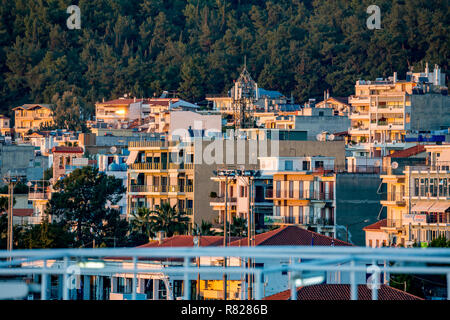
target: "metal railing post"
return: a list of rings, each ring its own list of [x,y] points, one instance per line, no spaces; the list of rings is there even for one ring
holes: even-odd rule
[[[136,271],[137,259],[135,255],[133,258],[133,273],[132,290],[132,300],[136,300],[136,283],[137,281],[136,276]]]
[[[45,300],[49,299],[47,297],[48,276],[46,272],[45,272],[47,268],[47,260],[44,260],[43,264],[43,268],[41,276],[41,300]]]
[[[189,277],[189,272],[185,271],[184,276],[184,300],[190,300],[190,293],[191,289]],[[189,258],[185,256],[184,259],[184,265],[185,269],[188,269],[189,267]]]
[[[69,257],[65,256],[63,266],[64,266],[63,285],[63,300],[69,300],[69,296],[68,279],[68,258]]]
[[[356,279],[355,272],[352,268],[352,271],[350,271],[350,275],[351,291],[351,300],[358,300],[358,289],[356,283]],[[350,264],[353,269],[355,266],[355,261],[353,260],[351,260]]]
[[[448,272],[446,277],[447,279],[447,300],[450,300],[450,272]]]
[[[255,273],[256,277],[258,278],[256,284],[256,288],[255,299],[258,300],[262,300],[263,296],[263,272],[259,270],[258,269]]]

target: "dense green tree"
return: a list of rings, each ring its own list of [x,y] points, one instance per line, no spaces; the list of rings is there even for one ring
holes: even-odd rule
[[[69,175],[63,179],[58,181],[54,186],[55,192],[48,204],[47,213],[53,217],[58,221],[64,222],[75,235],[75,246],[91,246],[94,240],[96,244],[102,244],[107,237],[114,237],[123,234],[123,227],[118,221],[118,213],[116,209],[112,209],[107,205],[114,205],[118,203],[122,197],[125,190],[121,180],[105,174],[98,171],[98,169],[86,166],[80,169],[76,169]]]
[[[343,96],[353,94],[355,80],[386,77],[397,71],[401,78],[409,68],[423,69],[426,61],[432,66],[438,64],[447,71],[450,31],[448,1],[398,0],[381,0],[376,3],[381,9],[381,30],[370,30],[366,27],[367,7],[374,3],[368,0],[279,0],[226,1],[212,0],[164,1],[160,0],[128,1],[102,0],[81,0],[77,2],[81,10],[82,20],[81,30],[68,30],[66,25],[68,1],[44,0],[40,1],[0,0],[0,70],[4,76],[0,78],[0,112],[11,114],[11,108],[24,103],[50,103],[54,96],[62,97],[69,91],[80,101],[84,101],[86,117],[92,116],[95,102],[129,93],[139,97],[159,95],[164,91],[177,91],[180,97],[199,103],[207,93],[226,93],[238,76],[246,55],[248,69],[263,88],[282,91],[286,95],[293,94],[297,102],[302,102],[311,97],[322,98],[324,90],[329,89],[333,95]]]

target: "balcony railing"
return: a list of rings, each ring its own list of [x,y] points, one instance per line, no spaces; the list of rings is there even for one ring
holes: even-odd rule
[[[50,193],[44,192],[30,192],[28,195],[28,199],[31,200],[46,200],[50,199]]]
[[[160,170],[161,166],[160,163],[134,163],[130,166],[132,170]]]
[[[268,197],[269,194],[274,194],[273,191],[268,194],[266,191],[266,198],[270,199],[271,198],[277,199],[310,200],[327,200],[331,201],[334,200],[334,193],[326,192],[320,192],[316,191],[304,190],[300,191],[300,195],[296,189],[293,194],[289,194],[288,190],[284,190],[284,192],[275,192],[275,197]]]
[[[387,219],[387,227],[392,228],[401,228],[403,227],[402,220],[400,219]]]
[[[148,140],[144,141],[130,141],[129,143],[129,147],[132,148],[167,148],[172,146],[176,146],[179,142],[175,141],[171,141],[151,140]]]
[[[164,192],[162,193],[169,192],[166,190],[169,190],[169,186],[165,185],[160,186],[152,185],[131,185],[130,190],[130,192],[135,193],[139,193],[154,192],[158,193],[159,192]]]

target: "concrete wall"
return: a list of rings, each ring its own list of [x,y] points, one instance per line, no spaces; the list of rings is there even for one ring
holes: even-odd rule
[[[213,163],[211,164],[205,163],[205,159],[202,157],[202,164],[196,164],[194,167],[195,172],[194,181],[194,220],[198,225],[203,220],[212,222],[217,216],[217,212],[215,212],[209,204],[211,200],[209,196],[212,191],[218,193],[219,189],[218,183],[210,179],[214,176],[213,171],[223,169],[241,169],[242,165],[246,169],[259,169],[259,161],[256,163],[250,163],[249,158],[249,141],[245,141],[244,163],[238,163],[238,156],[237,145],[233,144],[234,159],[231,164],[226,164],[226,154],[230,154],[230,150],[226,151],[226,142],[220,141],[218,145],[223,144],[222,164]],[[294,156],[298,157],[303,156],[324,156],[336,158],[336,164],[341,166],[345,165],[345,156],[344,141],[329,141],[325,142],[315,141],[278,141],[278,154],[282,157]],[[209,153],[205,151],[207,147],[211,142],[209,141],[197,142],[194,153],[198,155]],[[267,156],[273,155],[272,150],[271,140],[268,140]]]
[[[411,95],[411,130],[424,131],[445,129],[450,127],[450,96],[446,96],[439,94],[427,94],[423,95]]]
[[[16,173],[26,175],[27,169],[34,167],[34,146],[24,145],[0,145],[0,173],[2,177],[10,170],[12,174]],[[4,185],[3,179],[0,179],[0,185]]]
[[[308,140],[316,140],[316,135],[324,131],[332,133],[347,131],[351,124],[351,120],[347,117],[335,116],[295,116],[295,130],[304,130],[308,131]]]
[[[336,191],[336,230],[337,238],[346,241],[346,225],[355,224],[349,227],[349,242],[356,245],[365,246],[365,234],[362,228],[376,222],[381,208],[380,202],[382,195],[376,193],[381,183],[380,175],[374,174],[350,173],[341,173],[337,174]],[[367,222],[361,222],[366,219],[370,220]],[[386,217],[382,214],[381,218]],[[383,192],[382,188],[379,192]]]

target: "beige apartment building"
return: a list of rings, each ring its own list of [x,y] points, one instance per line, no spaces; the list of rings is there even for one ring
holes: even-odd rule
[[[336,233],[335,224],[336,201],[335,197],[336,193],[336,174],[334,170],[334,157],[295,157],[261,158],[261,168],[264,170],[273,171],[273,194],[267,198],[273,199],[273,219],[275,224],[288,225],[296,225],[301,227],[327,236],[334,237]]]
[[[365,157],[382,157],[411,146],[405,142],[405,135],[410,132],[447,129],[450,125],[450,114],[448,110],[450,99],[446,93],[448,89],[445,85],[445,76],[436,65],[434,73],[428,73],[428,65],[424,73],[416,73],[408,72],[405,80],[397,80],[397,73],[387,79],[380,78],[373,81],[357,80],[355,87],[355,95],[349,97],[351,126],[348,132],[351,138],[348,148],[354,156]]]
[[[366,81],[360,80],[356,82],[355,91],[355,95],[349,97],[349,102],[352,107],[349,117],[351,121],[351,126],[349,133],[352,142],[350,146],[351,150],[359,152],[358,156],[382,157],[396,150],[400,150],[405,148],[405,139],[406,131],[410,129],[411,98],[412,90],[416,84],[412,82],[382,81]]]
[[[127,210],[127,216],[141,207],[146,207],[151,210],[155,210],[164,203],[168,203],[172,206],[176,205],[177,210],[185,213],[190,219],[192,228],[194,223],[201,224],[202,220],[208,221],[212,220],[212,211],[209,207],[209,193],[215,189],[210,179],[213,168],[206,164],[194,164],[195,146],[191,143],[181,144],[175,141],[161,141],[138,141],[129,143],[130,154],[127,160],[128,167]]]
[[[52,114],[51,105],[47,104],[24,104],[24,105],[13,108],[15,117],[15,132],[23,137],[29,130],[39,130],[42,125],[50,125],[54,123],[53,115]]]
[[[428,154],[427,163],[423,165],[406,166],[402,173],[395,173],[389,170],[388,174],[381,175],[382,181],[387,187],[387,198],[380,203],[387,208],[387,221],[376,228],[369,228],[366,232],[366,243],[380,238],[380,231],[384,234],[384,238],[388,240],[387,245],[411,246],[415,243],[425,245],[440,236],[450,239],[450,145],[424,146]]]

